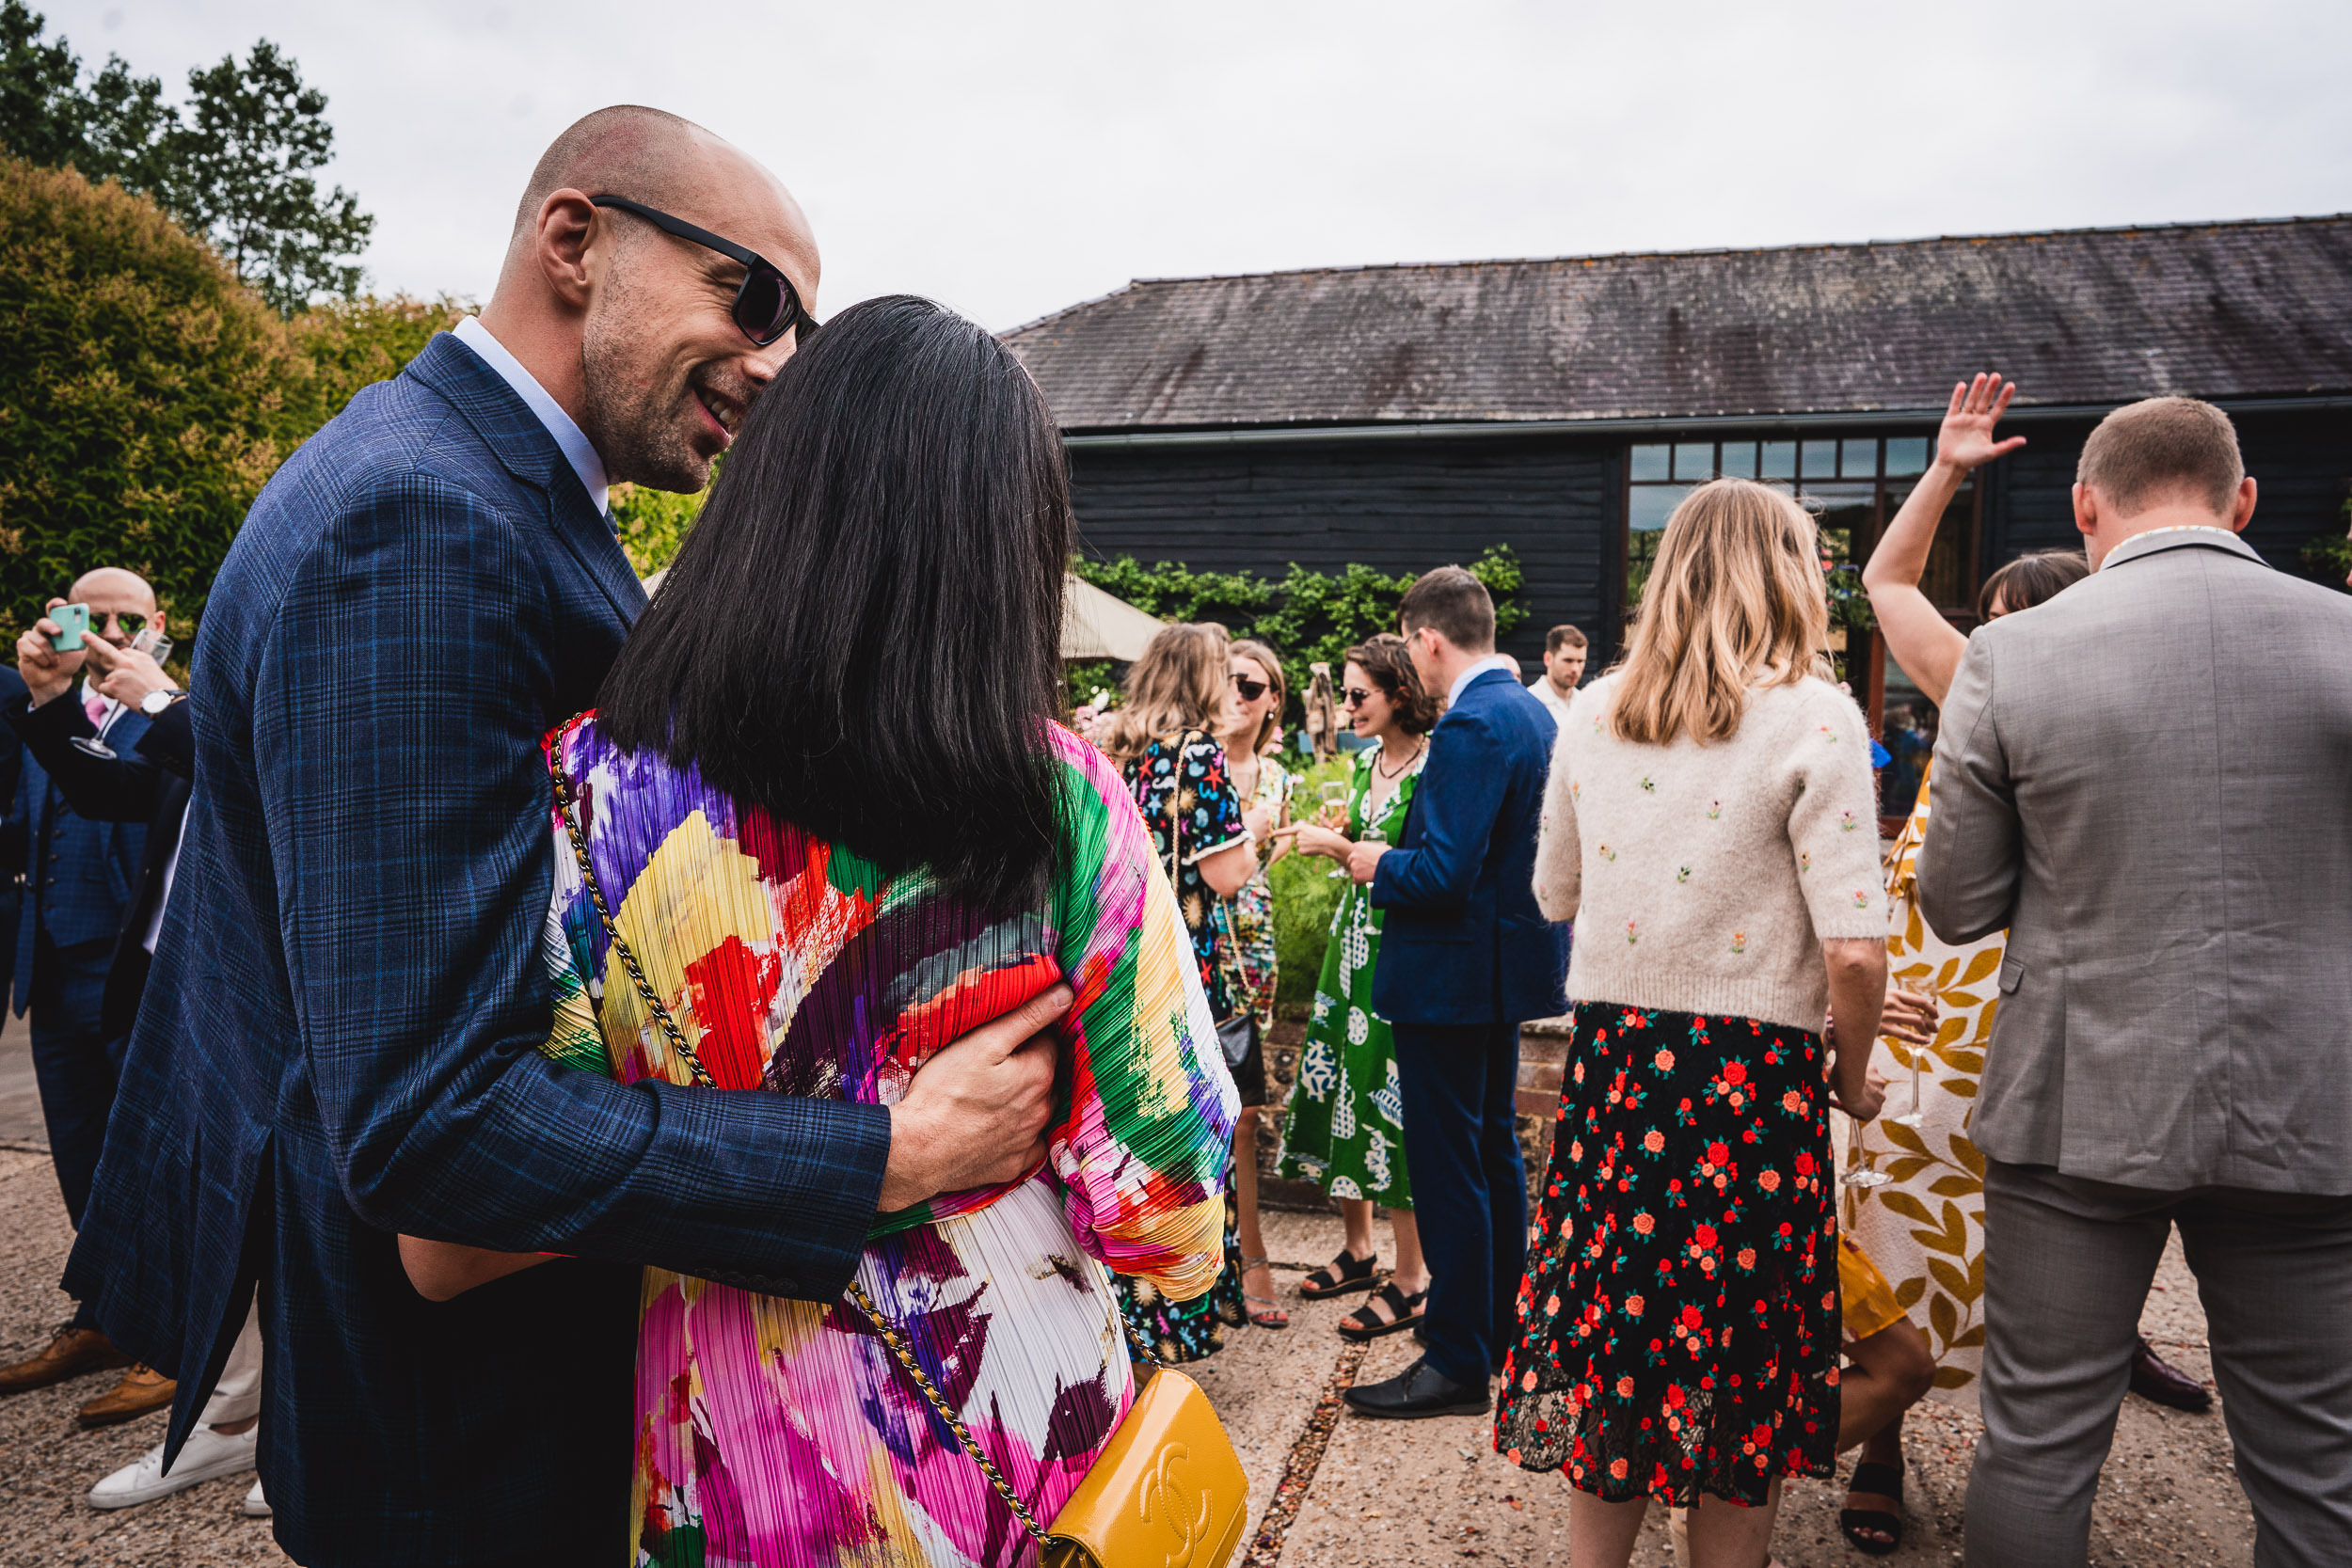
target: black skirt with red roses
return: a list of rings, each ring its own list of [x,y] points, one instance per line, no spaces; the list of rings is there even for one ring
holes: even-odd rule
[[[1688,1506],[1702,1493],[1744,1505],[1761,1504],[1779,1476],[1832,1476],[1838,1418],[1836,1229],[1820,1035],[1753,1020],[1578,1004],[1537,1234],[1518,1299],[1520,1336],[1508,1359],[1495,1447],[1528,1470],[1565,1469],[1572,1485],[1614,1501],[1654,1495]]]

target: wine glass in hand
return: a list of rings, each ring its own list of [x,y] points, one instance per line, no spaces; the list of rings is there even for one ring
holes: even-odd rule
[[[1320,785],[1319,793],[1322,805],[1322,825],[1337,832],[1344,831],[1350,787],[1347,783],[1341,781],[1326,781]],[[1342,879],[1346,874],[1343,865],[1327,873],[1327,879]]]
[[[1933,1043],[1938,1023],[1937,1000],[1929,992],[1899,988],[1890,975],[1885,1006],[1882,1015],[1881,1035],[1891,1043],[1899,1042],[1911,1070],[1911,1107],[1905,1114],[1890,1118],[1897,1124],[1915,1129],[1924,1126],[1923,1084],[1923,1060]]]

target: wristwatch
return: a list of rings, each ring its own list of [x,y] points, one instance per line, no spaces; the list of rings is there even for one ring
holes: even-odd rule
[[[169,688],[158,688],[146,694],[138,705],[141,713],[151,718],[160,715],[171,703],[183,697],[183,693]]]

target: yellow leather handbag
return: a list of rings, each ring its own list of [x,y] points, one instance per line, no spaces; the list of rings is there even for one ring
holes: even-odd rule
[[[1117,1431],[1049,1528],[1041,1525],[923,1369],[898,1327],[882,1316],[853,1277],[847,1293],[1027,1533],[1039,1544],[1043,1568],[1225,1568],[1239,1544],[1246,1523],[1247,1481],[1241,1464],[1207,1397],[1191,1379],[1165,1366],[1119,1317],[1115,1295],[1111,1312],[1142,1361],[1153,1368]],[[583,879],[609,940],[635,989],[698,1085],[713,1082],[620,934],[607,904],[575,815],[571,785],[557,751],[549,753],[556,799]]]
[[[903,1338],[852,1278],[847,1292],[1025,1530],[1039,1544],[1043,1568],[1225,1568],[1239,1544],[1246,1522],[1247,1481],[1242,1465],[1207,1397],[1190,1378],[1163,1365],[1131,1330],[1127,1335],[1141,1358],[1153,1367],[1121,1423],[1050,1527],[1041,1527],[921,1367]]]

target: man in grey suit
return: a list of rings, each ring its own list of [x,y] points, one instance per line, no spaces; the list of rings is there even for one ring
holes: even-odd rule
[[[2119,409],[2086,443],[2074,496],[2094,575],[2044,604],[1979,629],[1953,680],[1934,756],[1934,807],[1918,864],[1919,903],[1929,924],[1950,942],[2010,928],[1997,1012],[1971,1134],[1987,1158],[1983,1425],[1967,1502],[1970,1565],[2082,1564],[2093,1496],[2125,1388],[2139,1307],[2173,1224],[2198,1279],[2238,1473],[2257,1520],[2257,1564],[2352,1564],[2352,597],[2273,571],[2238,538],[2256,504],[2228,417],[2209,404],[2168,397]]]

